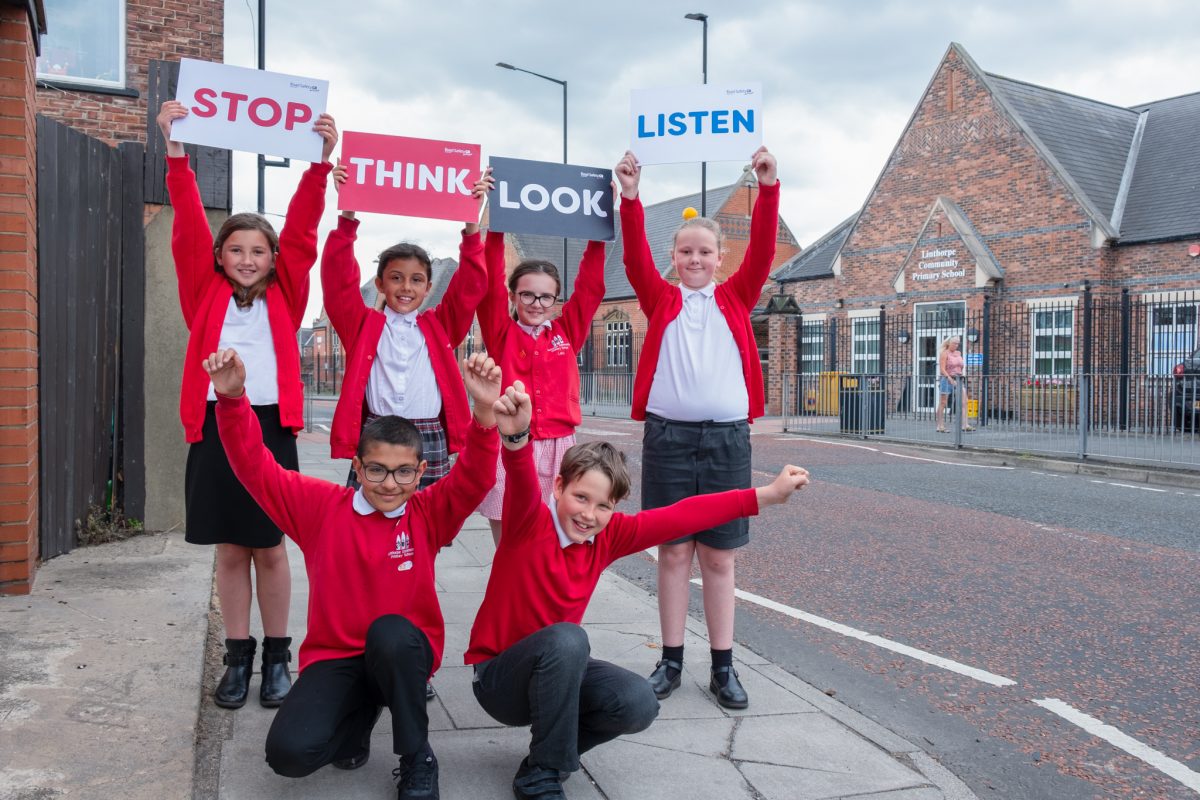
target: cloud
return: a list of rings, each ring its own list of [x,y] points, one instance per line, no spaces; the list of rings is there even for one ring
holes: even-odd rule
[[[559,85],[494,66],[499,60],[569,82],[569,147],[571,163],[609,167],[629,144],[629,90],[700,82],[702,25],[682,16],[696,10],[708,11],[709,81],[761,80],[765,86],[765,140],[780,162],[783,217],[803,244],[809,244],[861,206],[950,42],[960,42],[984,71],[1125,106],[1200,90],[1200,55],[1191,39],[1200,17],[1194,0],[1018,0],[995,2],[864,0],[860,2],[750,2],[716,8],[688,1],[579,3],[527,0],[502,3],[362,0],[337,4],[297,0],[269,6],[267,60],[269,69],[331,80],[331,108],[341,128],[480,143],[485,154],[559,161],[562,144],[562,94]],[[459,224],[364,214],[359,257],[368,276],[375,253],[400,239],[417,240],[437,256],[457,256]],[[699,165],[648,166],[642,196],[649,203],[699,189]],[[252,27],[247,3],[226,2],[226,61],[254,66]],[[268,210],[282,211],[300,174],[299,167],[269,171]],[[234,197],[238,209],[254,206],[254,158],[236,156]],[[743,163],[709,164],[709,186],[734,182]],[[314,281],[309,317],[320,311],[319,281]],[[330,211],[321,232],[333,224]]]

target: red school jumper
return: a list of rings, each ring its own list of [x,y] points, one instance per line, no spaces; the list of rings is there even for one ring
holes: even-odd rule
[[[771,186],[760,186],[752,215],[749,244],[743,262],[730,278],[716,287],[715,299],[728,324],[741,357],[749,400],[748,423],[765,413],[762,371],[750,317],[768,277],[775,254],[778,223],[779,181]],[[626,273],[649,323],[635,377],[631,417],[636,420],[645,420],[647,403],[658,362],[662,340],[667,326],[677,318],[682,309],[682,294],[679,287],[664,279],[655,266],[646,236],[644,210],[639,197],[632,200],[622,198],[620,211]],[[732,379],[732,376],[714,376],[719,379]]]
[[[367,516],[356,513],[351,502],[356,490],[283,469],[263,444],[261,428],[245,396],[230,398],[219,396],[216,413],[220,435],[234,473],[267,514],[298,545],[304,556],[309,585],[307,634],[299,650],[300,672],[314,662],[362,655],[369,625],[382,614],[402,614],[427,636],[434,656],[432,673],[440,666],[444,642],[444,624],[434,581],[434,563],[439,548],[451,542],[492,485],[499,441],[494,428],[484,429],[472,420],[464,449],[446,477],[430,487],[414,493],[401,516],[391,519],[376,510]]]
[[[366,387],[386,320],[385,313],[365,306],[359,288],[361,273],[353,251],[359,221],[339,216],[337,227],[329,234],[322,256],[321,276],[325,307],[347,353],[347,360],[341,391],[332,421],[330,440],[331,458],[351,458],[355,456],[365,412]],[[442,399],[442,409],[439,418],[446,433],[449,454],[462,450],[471,416],[465,388],[454,350],[469,332],[475,310],[487,288],[481,236],[477,234],[464,235],[460,247],[460,262],[440,304],[418,314],[417,324],[424,337]]]
[[[502,455],[507,474],[502,534],[482,604],[475,620],[464,660],[469,665],[490,659],[530,634],[558,622],[580,623],[601,574],[613,561],[655,545],[744,516],[755,516],[758,512],[756,489],[747,489],[695,496],[667,506],[629,515],[614,513],[608,525],[589,542],[561,547],[550,508],[542,501],[531,445],[515,450],[504,449]]]
[[[176,214],[172,232],[172,251],[177,275],[180,304],[189,333],[180,394],[180,412],[187,443],[201,442],[210,378],[201,365],[204,358],[216,351],[233,288],[214,262],[214,240],[187,155],[176,158],[168,157],[167,189]],[[275,260],[275,279],[267,288],[265,299],[276,358],[280,421],[295,432],[303,428],[303,394],[296,334],[302,324],[309,293],[309,271],[317,258],[317,228],[324,206],[327,177],[333,166],[325,161],[307,168],[289,205]]]
[[[508,386],[520,379],[531,397],[534,412],[531,424],[531,438],[538,440],[563,438],[572,434],[581,421],[579,369],[576,356],[586,343],[594,316],[604,296],[604,242],[591,241],[586,247],[578,269],[573,295],[563,306],[561,314],[551,321],[549,329],[535,340],[509,315],[504,256],[504,233],[489,230],[484,248],[490,286],[478,311],[483,339],[487,350],[501,364],[503,386]]]

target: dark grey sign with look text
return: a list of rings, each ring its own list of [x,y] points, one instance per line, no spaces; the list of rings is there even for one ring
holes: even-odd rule
[[[496,185],[489,198],[489,218],[492,229],[509,233],[524,233],[611,242],[614,237],[612,173],[609,169],[497,157],[490,160]]]

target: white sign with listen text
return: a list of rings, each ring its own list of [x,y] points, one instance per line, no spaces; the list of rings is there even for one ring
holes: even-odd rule
[[[708,161],[747,161],[763,143],[762,90],[761,82],[717,85],[697,85],[669,88],[634,90],[631,95],[631,149],[640,164],[673,163]]]

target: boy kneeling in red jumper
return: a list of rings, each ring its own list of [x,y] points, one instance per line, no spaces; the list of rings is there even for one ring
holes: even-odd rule
[[[528,436],[532,404],[518,380],[495,403],[496,420],[504,444],[502,456],[507,476],[503,509],[503,529],[482,604],[474,623],[465,662],[474,666],[474,692],[483,709],[499,722],[516,726],[531,725],[531,747],[514,778],[513,789],[517,798],[563,799],[560,773],[579,769],[579,754],[618,736],[647,729],[658,713],[658,701],[644,676],[591,657],[587,635],[579,625],[602,571],[614,560],[672,539],[740,517],[756,515],[761,507],[786,502],[792,493],[809,482],[807,470],[788,465],[769,486],[695,496],[672,505],[631,515],[615,513],[615,505],[629,493],[630,481],[623,454],[605,442],[582,443],[567,450],[555,481],[552,505],[543,502]]]
[[[498,446],[493,408],[500,392],[500,368],[480,353],[467,358],[464,382],[474,406],[465,446],[448,475],[427,489],[416,490],[425,467],[419,430],[403,417],[383,416],[364,426],[353,465],[362,487],[357,490],[283,469],[272,458],[244,393],[245,367],[233,350],[222,350],[203,361],[218,396],[216,415],[219,432],[235,475],[270,517],[303,551],[310,588],[307,635],[299,651],[300,676],[278,710],[266,740],[266,760],[279,775],[302,778],[329,763],[346,770],[362,766],[369,756],[370,733],[385,705],[391,710],[393,749],[400,758],[397,779],[399,800],[438,800],[438,764],[427,742],[426,682],[440,664],[444,640],[444,624],[434,585],[434,562],[438,549],[451,541],[494,483]]]

